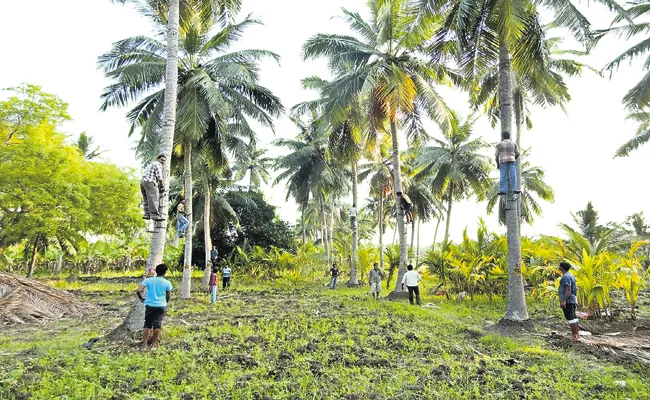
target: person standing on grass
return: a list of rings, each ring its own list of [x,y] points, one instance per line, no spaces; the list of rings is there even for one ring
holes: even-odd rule
[[[162,174],[163,166],[167,158],[164,154],[160,154],[153,162],[146,167],[140,183],[141,191],[143,198],[144,215],[143,219],[148,220],[152,219],[155,221],[164,221],[165,217],[160,208],[160,199],[165,193],[164,184]]]
[[[422,280],[418,272],[413,270],[413,266],[409,264],[407,267],[407,271],[404,275],[401,285],[403,291],[405,285],[408,290],[409,294],[409,301],[412,306],[413,304],[413,295],[415,294],[417,305],[421,305],[420,293],[418,284]]]
[[[215,304],[216,302],[217,286],[218,286],[217,269],[213,266],[212,271],[210,276],[209,285],[211,296],[211,304]]]
[[[171,291],[173,288],[171,282],[164,278],[168,268],[166,264],[160,264],[155,267],[156,276],[144,279],[136,290],[137,297],[145,304],[145,316],[143,338],[143,351],[147,351],[148,341],[151,336],[151,344],[151,350],[156,351],[162,329],[162,322],[166,311],[167,305],[171,297]],[[142,295],[145,288],[147,289],[146,300]],[[153,329],[153,337],[151,335]]]
[[[210,260],[212,264],[212,267],[215,268],[216,266],[217,261],[218,257],[218,252],[216,248],[217,247],[213,245],[212,249],[210,253]]]
[[[225,288],[230,287],[231,273],[231,269],[227,264],[222,270],[222,284],[224,290]]]
[[[373,299],[377,300],[379,299],[379,295],[381,291],[381,283],[383,276],[383,272],[379,268],[379,263],[374,263],[373,267],[370,271],[369,276],[369,280],[371,288],[371,292]]]
[[[331,277],[329,287],[330,290],[334,290],[337,282],[338,277],[342,274],[342,271],[338,269],[335,263],[333,263],[330,272]]]
[[[559,301],[565,317],[570,327],[572,336],[572,340],[577,341],[580,339],[579,334],[579,321],[576,314],[577,302],[577,287],[576,278],[568,271],[573,267],[567,262],[561,262],[559,265],[560,270],[563,274],[560,280],[558,291]]]

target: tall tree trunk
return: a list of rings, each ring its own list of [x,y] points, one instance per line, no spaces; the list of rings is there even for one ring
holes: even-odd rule
[[[435,252],[435,246],[437,241],[436,241],[439,229],[440,224],[442,219],[442,217],[439,217],[437,221],[434,233],[433,244],[433,249]]]
[[[445,233],[441,249],[441,253],[445,251],[447,247],[449,239],[450,224],[450,220],[451,212],[453,201],[453,183],[450,182],[448,190],[449,190],[448,203]]]
[[[514,204],[507,204],[506,216],[508,258],[508,297],[506,313],[504,318],[508,320],[521,321],[528,319],[521,268],[521,242],[518,219],[517,202],[507,200]],[[499,56],[499,84],[501,132],[512,132],[512,102],[513,98],[512,83],[509,49],[505,39],[501,37]],[[505,195],[510,198],[511,193]]]
[[[384,226],[384,212],[383,208],[384,204],[383,194],[380,195],[379,212],[379,245],[380,267],[381,271],[384,271],[384,248],[383,244]]]
[[[164,115],[159,151],[160,154],[165,154],[167,159],[163,167],[163,178],[165,193],[161,200],[162,214],[167,215],[171,155],[173,144],[176,116],[178,73],[178,37],[179,15],[179,0],[169,0],[169,10],[167,30],[167,51],[165,85],[165,93],[163,109]],[[165,236],[167,225],[167,219],[159,224],[159,228],[155,229],[151,239],[150,250],[146,265],[146,271],[153,271],[156,265],[162,263],[165,241]],[[144,304],[135,297],[132,309],[123,323],[124,327],[131,332],[141,330],[144,319]]]
[[[192,261],[192,247],[193,225],[193,219],[192,200],[193,196],[192,173],[192,149],[190,144],[186,143],[184,150],[184,184],[186,217],[189,222],[185,235],[183,273],[179,298],[182,299],[189,299],[191,295]]]
[[[410,247],[411,253],[412,255],[415,250],[415,218],[413,218],[411,222],[411,230]],[[410,256],[409,258],[409,264],[411,261]]]
[[[517,212],[518,217],[517,219],[519,233],[521,230],[521,214],[522,196],[523,192],[522,188],[521,183],[521,156],[516,159],[516,185],[522,192],[517,198]],[[521,154],[521,140],[522,122],[521,105],[518,105],[519,110],[515,113],[516,133],[516,144]]]
[[[38,249],[38,238],[34,240],[34,241],[31,258],[29,265],[27,274],[26,278],[31,278],[35,269],[37,255]]]
[[[417,227],[417,233],[416,252],[416,267],[419,266],[420,246],[420,232],[421,220],[422,219],[418,218]]]
[[[358,285],[358,266],[357,268],[358,260],[358,230],[359,220],[358,215],[355,218],[355,222],[352,227],[352,258],[351,263],[349,284]],[[353,205],[357,211],[358,193],[358,165],[356,160],[354,160],[352,165],[353,169],[352,185]]]
[[[306,238],[305,219],[305,211],[306,205],[304,204],[302,204],[301,213],[301,225],[302,241],[303,247],[306,243]]]
[[[331,207],[329,215],[328,233],[330,254],[332,258],[333,260],[334,258],[334,248],[333,233],[334,217],[333,204],[331,204]]]
[[[211,210],[211,195],[209,182],[205,179],[203,183],[204,201],[204,242],[205,264],[204,274],[201,285],[202,289],[208,289],[211,272],[210,255],[212,247],[212,243],[210,230]]]
[[[253,168],[252,170],[249,166],[249,187],[248,189],[249,193],[252,192],[253,182]]]
[[[396,201],[396,213],[397,227],[399,232],[400,262],[394,292],[405,292],[402,288],[401,281],[403,276],[406,271],[407,258],[408,254],[407,235],[404,219],[404,210]],[[392,117],[390,123],[392,142],[392,151],[394,190],[395,195],[396,197],[397,192],[402,192],[401,172],[400,170],[401,164],[400,159],[397,127],[396,122]]]
[[[60,273],[62,265],[63,252],[62,254],[62,252],[58,254],[54,272],[56,277],[58,277]]]
[[[321,228],[323,245],[328,264],[330,263],[329,242],[328,235],[327,222],[326,220],[322,193],[319,198],[320,217],[322,226]]]

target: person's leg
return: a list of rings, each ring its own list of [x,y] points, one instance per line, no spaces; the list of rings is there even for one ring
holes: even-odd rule
[[[229,289],[230,285],[231,277],[227,277],[227,286]]]
[[[414,291],[416,298],[416,303],[417,305],[421,305],[420,293],[419,286],[415,286],[417,287],[414,287]]]
[[[409,303],[412,304],[413,304],[413,299],[414,287],[408,286],[407,287],[409,294]]]
[[[184,215],[180,215],[181,225],[181,231],[185,231],[189,226],[189,221]]]
[[[158,344],[159,344],[159,340],[162,329],[163,328],[153,329],[153,335],[152,339],[151,350],[153,351],[157,350]]]
[[[516,163],[514,162],[510,163],[509,164],[509,174],[510,184],[513,192],[519,192],[520,190],[519,185],[518,187],[517,182]]]
[[[222,288],[225,289],[226,289],[227,279],[228,278],[224,277],[222,279]]]
[[[216,285],[212,285],[211,288],[211,304],[215,304],[216,302],[216,295],[217,289]]]
[[[338,276],[336,277],[334,277],[333,282],[332,290],[333,289],[334,289],[337,283]]]
[[[153,323],[153,334],[152,339],[151,350],[154,351],[157,349],[159,342],[162,329],[162,325],[164,316],[166,310],[165,308],[155,307],[155,315]]]
[[[152,219],[162,219],[163,217],[159,211],[159,204],[160,200],[159,191],[157,185],[153,182],[142,182],[142,186],[144,187],[146,193],[149,211]]]
[[[142,182],[141,181],[140,186],[141,192],[143,199],[144,219],[150,219],[150,212],[148,199],[147,195],[146,190]]]
[[[148,343],[149,337],[150,339],[151,329],[147,328],[144,328],[143,333],[143,343],[142,345],[143,351],[147,351]]]
[[[509,163],[502,163],[499,168],[500,176],[499,192],[502,193],[506,193],[507,191],[507,183],[508,175],[507,164]]]

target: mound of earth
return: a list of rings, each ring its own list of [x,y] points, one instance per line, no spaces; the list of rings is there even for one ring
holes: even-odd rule
[[[0,325],[14,324],[35,323],[47,320],[53,320],[65,317],[82,317],[87,306],[70,293],[50,287],[35,280],[21,277],[16,275],[5,273],[0,273]]]

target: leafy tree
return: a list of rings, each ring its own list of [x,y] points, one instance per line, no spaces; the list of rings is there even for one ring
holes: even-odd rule
[[[600,225],[598,219],[598,214],[590,200],[583,211],[581,210],[572,215],[573,219],[582,235],[592,246],[607,230],[604,226]]]
[[[243,246],[245,242],[249,246],[258,246],[267,250],[273,247],[289,251],[296,251],[296,238],[291,227],[288,223],[277,218],[275,208],[264,200],[262,194],[256,191],[246,192],[236,190],[227,192],[223,197],[236,213],[239,221],[239,228],[232,225],[213,231],[213,236],[217,244],[220,257],[227,257],[236,246]]]
[[[53,95],[45,94],[36,86],[24,86],[16,90],[16,95],[0,104],[0,218],[0,254],[6,246],[29,240],[32,257],[30,275],[34,267],[38,251],[53,243],[62,249],[71,249],[85,241],[84,234],[115,234],[131,232],[141,225],[137,185],[132,176],[113,165],[86,161],[76,147],[66,144],[66,137],[57,131],[58,124],[67,118],[67,105]]]
[[[235,182],[241,181],[248,172],[249,180],[248,190],[251,191],[255,188],[259,190],[262,183],[269,184],[270,176],[269,170],[273,163],[273,159],[265,156],[267,149],[258,149],[254,143],[249,143],[246,147],[244,151],[239,154],[232,168],[235,174],[234,179]]]

